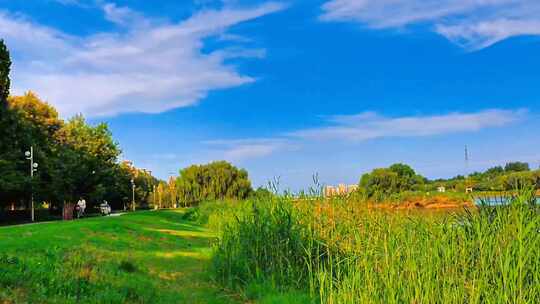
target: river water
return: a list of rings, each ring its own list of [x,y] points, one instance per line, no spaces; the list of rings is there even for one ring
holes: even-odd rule
[[[511,199],[510,197],[505,197],[499,196],[501,197],[487,197],[475,198],[475,205],[499,206],[508,204]],[[540,197],[537,197],[536,201],[538,205],[539,203],[540,205]]]

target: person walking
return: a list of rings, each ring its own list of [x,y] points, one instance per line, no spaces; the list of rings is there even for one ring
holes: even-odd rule
[[[77,217],[79,218],[83,216],[84,216],[85,211],[86,207],[86,202],[81,196],[79,200],[77,203]]]

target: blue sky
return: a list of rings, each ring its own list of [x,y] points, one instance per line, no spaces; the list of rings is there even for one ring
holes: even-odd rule
[[[428,178],[446,177],[465,173],[464,146],[470,147],[470,172],[514,160],[529,161],[536,168],[540,163],[538,106],[540,99],[540,2],[529,0],[375,0],[268,1],[200,0],[113,1],[99,0],[0,0],[0,37],[5,39],[14,59],[12,94],[32,90],[58,108],[64,119],[81,112],[93,122],[107,121],[122,147],[124,157],[164,178],[191,164],[224,159],[247,169],[256,186],[280,176],[281,187],[295,190],[309,186],[316,172],[325,184],[356,183],[363,172],[396,162],[407,162]]]

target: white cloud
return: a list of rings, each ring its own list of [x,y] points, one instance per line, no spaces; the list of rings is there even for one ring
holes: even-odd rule
[[[218,158],[235,162],[236,161],[242,161],[250,159],[263,158],[279,151],[294,149],[294,146],[285,139],[275,138],[270,139],[249,139],[227,140],[215,140],[203,142],[203,143],[214,148],[214,152],[219,156]]]
[[[249,57],[262,58],[265,50],[246,48],[239,45],[224,48],[208,53],[202,51],[205,38],[222,36],[231,26],[281,10],[285,7],[278,3],[270,2],[259,6],[248,8],[224,8],[220,10],[202,10],[180,23],[174,23],[148,19],[131,9],[110,4],[103,4],[104,15],[106,19],[124,28],[122,32],[101,33],[86,37],[73,37],[59,30],[34,23],[21,16],[0,12],[0,37],[5,38],[14,58],[13,74],[14,93],[19,94],[27,90],[32,90],[57,107],[63,116],[70,116],[77,113],[83,113],[90,116],[113,115],[124,112],[137,112],[156,113],[175,108],[193,105],[205,97],[209,91],[234,87],[256,81],[252,77],[240,74],[234,67],[225,63],[228,58]]]
[[[474,50],[484,48],[503,40],[514,36],[529,35],[540,35],[540,18],[537,20],[518,20],[502,19],[468,24],[446,25],[438,25],[436,28],[437,32],[443,35],[452,41],[461,45],[466,48]]]
[[[484,48],[502,40],[515,36],[526,35],[540,35],[540,2],[536,0],[332,0],[325,3],[322,8],[324,12],[320,19],[327,21],[350,21],[359,22],[371,28],[379,29],[390,28],[400,28],[415,24],[427,24],[436,32],[468,49],[473,50]]]
[[[141,27],[148,26],[148,21],[138,12],[134,11],[127,7],[120,7],[113,3],[106,3],[101,6],[105,15],[105,19],[111,22],[121,26],[126,26],[135,25]]]
[[[526,110],[520,110],[514,111],[508,110],[487,110],[482,112],[472,113],[453,113],[444,115],[409,117],[390,118],[382,116],[372,112],[362,113],[357,115],[345,116],[334,116],[329,119],[330,126],[325,127],[301,130],[291,133],[291,136],[307,140],[330,140],[359,141],[387,137],[412,137],[438,135],[452,133],[477,131],[485,128],[505,126],[520,120],[526,115]]]
[[[440,135],[461,132],[472,132],[494,127],[502,127],[519,121],[525,118],[528,110],[499,110],[495,109],[472,113],[452,113],[443,115],[423,116],[415,116],[391,118],[382,116],[374,112],[366,112],[355,115],[341,115],[331,116],[326,119],[327,126],[315,128],[307,128],[268,138],[255,138],[206,141],[202,143],[211,148],[210,159],[223,159],[231,161],[241,161],[250,159],[265,158],[277,153],[297,151],[308,146],[313,143],[319,143],[323,141],[334,142],[359,142],[373,139],[389,137],[418,137]]]

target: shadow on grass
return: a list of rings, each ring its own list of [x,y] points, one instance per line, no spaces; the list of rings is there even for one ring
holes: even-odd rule
[[[141,212],[113,218],[101,218],[0,229],[0,267],[3,271],[0,275],[0,301],[23,302],[55,302],[70,301],[82,303],[119,303],[123,302],[140,303],[231,303],[231,298],[225,295],[209,281],[205,269],[211,251],[210,244],[214,236],[203,228],[182,219],[182,213],[173,211]]]

